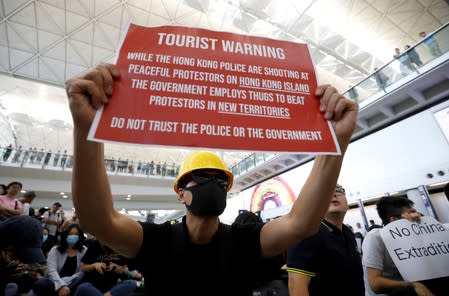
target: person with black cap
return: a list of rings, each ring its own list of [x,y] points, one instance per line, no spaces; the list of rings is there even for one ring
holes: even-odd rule
[[[247,274],[248,280],[254,282],[253,295],[276,295],[281,296],[288,295],[288,275],[285,269],[281,268],[286,264],[286,251],[281,254],[271,258],[267,258],[261,261],[261,264],[252,270]],[[240,224],[254,224],[263,223],[262,218],[257,214],[247,210],[239,212],[239,214],[235,219],[233,223]]]
[[[4,294],[7,286],[8,293],[15,293],[9,295],[16,295],[16,293],[26,293],[32,290],[31,294],[38,295],[52,295],[54,292],[54,285],[52,281],[44,277],[46,270],[46,260],[41,248],[42,240],[42,227],[39,221],[29,216],[14,216],[0,222],[0,251],[0,295]]]
[[[331,85],[320,85],[313,93],[320,102],[319,111],[324,119],[331,120],[342,155],[319,155],[315,158],[312,170],[290,212],[286,215],[266,223],[225,225],[218,220],[226,206],[227,193],[233,185],[233,174],[215,152],[199,151],[186,158],[173,187],[179,201],[187,210],[182,222],[174,225],[168,222],[162,224],[140,223],[118,212],[114,208],[110,186],[104,164],[104,145],[99,143],[88,141],[87,136],[97,110],[108,102],[114,88],[114,81],[120,78],[119,68],[111,64],[101,64],[82,75],[67,81],[65,85],[74,124],[74,164],[72,176],[72,191],[74,204],[84,229],[118,253],[128,258],[134,258],[146,281],[145,286],[147,295],[247,295],[251,293],[251,286],[245,275],[263,260],[280,254],[303,239],[316,233],[334,192],[344,155],[355,127],[358,108],[356,103],[344,97]]]

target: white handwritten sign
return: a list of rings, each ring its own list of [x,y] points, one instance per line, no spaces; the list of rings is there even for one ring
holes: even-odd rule
[[[449,276],[449,229],[431,217],[422,217],[421,223],[413,223],[405,219],[401,219],[394,222],[390,223],[380,231],[381,236],[390,255],[405,281],[416,281]]]

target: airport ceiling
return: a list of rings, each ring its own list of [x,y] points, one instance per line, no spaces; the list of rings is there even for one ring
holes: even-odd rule
[[[288,0],[49,0],[0,0],[0,73],[0,111],[12,123],[16,136],[16,144],[21,145],[71,151],[71,131],[72,125],[65,95],[62,85],[67,78],[80,74],[101,61],[113,62],[121,30],[129,20],[138,24],[149,26],[174,25],[204,28],[309,43],[320,81],[332,83],[344,90],[349,84],[355,84],[375,68],[391,60],[394,48],[416,43],[419,39],[418,33],[422,31],[433,31],[449,21],[449,4],[442,0]],[[124,156],[135,159],[142,157],[142,151],[135,147],[112,146],[105,152],[111,156]],[[153,152],[168,160],[176,162],[185,155],[186,150],[166,150],[147,148],[144,153],[152,159]],[[243,155],[239,153],[231,156],[227,163],[232,163]]]

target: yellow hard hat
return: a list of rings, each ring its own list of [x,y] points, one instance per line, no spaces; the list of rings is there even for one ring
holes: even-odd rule
[[[178,192],[179,188],[179,183],[183,178],[185,176],[196,170],[205,169],[212,169],[219,170],[226,174],[228,178],[228,184],[226,188],[228,192],[232,186],[233,182],[233,175],[229,169],[227,168],[225,164],[216,153],[208,151],[197,151],[188,156],[184,161],[179,173],[173,185],[175,192]]]

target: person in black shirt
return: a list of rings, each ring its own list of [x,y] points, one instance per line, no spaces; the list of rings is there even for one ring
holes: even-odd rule
[[[337,185],[334,196],[331,201],[329,208],[325,217],[321,224],[319,232],[315,235],[306,239],[288,251],[287,260],[287,270],[289,273],[289,289],[290,295],[334,295],[357,296],[365,296],[363,277],[363,272],[360,255],[357,249],[355,238],[353,233],[343,222],[344,217],[348,209],[348,204],[345,195],[345,191],[342,186]]]
[[[335,88],[329,85],[321,85],[312,92],[320,101],[320,111],[324,119],[331,120],[342,155],[317,155],[310,175],[288,214],[265,224],[235,224],[229,226],[220,222],[219,218],[226,206],[227,193],[233,185],[233,175],[216,153],[205,151],[198,151],[186,158],[174,183],[174,190],[180,203],[187,209],[182,223],[172,225],[168,222],[162,224],[140,223],[120,213],[114,209],[109,181],[104,166],[104,145],[99,143],[88,141],[87,136],[97,110],[109,101],[114,90],[114,81],[120,78],[119,68],[112,64],[101,64],[81,76],[68,80],[65,85],[74,124],[74,165],[72,177],[72,191],[74,203],[84,229],[118,253],[128,258],[135,258],[145,279],[145,286],[147,295],[227,295],[251,295],[251,287],[245,280],[244,275],[258,266],[260,260],[278,255],[307,237],[316,233],[334,192],[344,155],[354,130],[358,111],[357,104],[339,94]]]
[[[372,231],[370,230],[377,228],[382,228],[382,226],[375,223],[374,220],[370,219],[372,220],[369,220],[369,224],[370,224],[368,231]]]
[[[134,280],[126,280],[122,281],[120,278],[126,269],[126,259],[116,253],[106,246],[102,245],[98,240],[94,240],[89,247],[82,259],[81,271],[84,272],[83,282],[77,289],[75,296],[79,296],[106,295],[123,296],[131,294],[137,287],[137,282]]]

